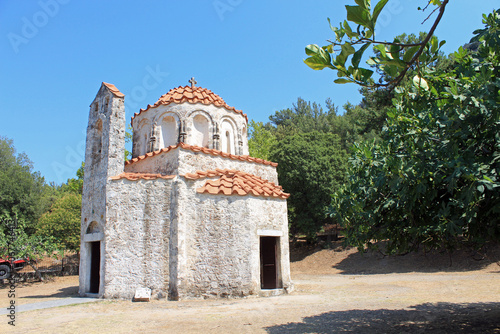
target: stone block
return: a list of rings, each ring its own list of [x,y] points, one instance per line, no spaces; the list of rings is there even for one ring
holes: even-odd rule
[[[134,298],[133,301],[136,302],[149,302],[151,298],[151,289],[147,288],[137,288],[135,292]]]

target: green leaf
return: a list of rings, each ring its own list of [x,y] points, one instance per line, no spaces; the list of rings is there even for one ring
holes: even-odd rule
[[[484,175],[483,178],[488,181],[491,182],[493,182],[493,180],[487,176]]]
[[[355,0],[356,3],[361,7],[368,10],[370,9],[370,0]]]
[[[387,4],[388,0],[380,0],[375,7],[373,13],[372,23],[375,28],[376,22],[380,13],[385,6]]]
[[[341,66],[345,66],[345,63],[350,55],[355,53],[357,51],[348,43],[346,43],[342,45],[341,50],[342,48],[341,52],[336,58],[337,63]]]
[[[329,24],[331,30],[335,32],[337,28],[333,26],[332,26],[330,18],[327,18],[327,20]]]
[[[314,44],[309,44],[311,45],[307,45],[305,49],[306,54],[310,56],[313,56],[319,53],[321,48],[318,45]]]
[[[371,70],[363,68],[359,68],[358,70],[360,71],[362,79],[362,81],[366,83],[368,80],[369,79],[370,79],[374,72]]]
[[[385,46],[381,44],[379,44],[375,46],[374,49],[378,50],[381,54],[381,55],[383,58],[387,58],[387,51]]]
[[[390,53],[393,59],[399,59],[399,55],[401,50],[401,47],[393,44],[393,45],[390,46]],[[393,42],[394,43],[401,43],[401,41],[399,39],[395,38]]]
[[[374,59],[376,58],[370,57],[367,61],[366,63],[371,66],[376,66],[378,64],[376,60]]]
[[[370,43],[366,43],[357,51],[354,54],[352,58],[352,64],[354,68],[358,68],[363,54],[367,48],[372,44]]]
[[[417,75],[415,75],[413,79],[413,82],[415,86],[425,90],[429,90],[429,88],[428,84],[426,80],[422,78]]]
[[[406,67],[406,63],[399,59],[387,59],[389,60],[385,60],[381,61],[381,64],[387,65],[389,66],[396,67],[400,69],[404,69]]]
[[[403,61],[407,63],[409,63],[413,58],[416,53],[420,48],[420,46],[414,46],[412,47],[406,51],[403,57]]]
[[[303,61],[307,64],[307,65],[313,69],[317,70],[321,70],[326,67],[333,68],[333,66],[331,63],[331,57],[329,53],[324,49],[314,44],[306,46],[305,50],[306,54],[312,56]]]
[[[307,65],[314,70],[321,70],[325,68],[330,66],[324,64],[319,58],[315,57],[310,57],[302,61]]]
[[[347,21],[344,21],[343,25],[344,27],[344,31],[346,35],[350,38],[359,38],[359,34],[352,31],[352,30]]]
[[[341,84],[351,83],[353,81],[343,78],[339,78],[335,80],[334,79],[334,83]]]
[[[352,22],[356,23],[368,28],[371,24],[371,16],[369,11],[359,6],[352,6],[346,5],[347,15],[347,19]]]

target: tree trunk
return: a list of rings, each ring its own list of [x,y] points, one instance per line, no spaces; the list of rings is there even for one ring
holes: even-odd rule
[[[35,273],[37,277],[38,277],[40,281],[43,281],[43,278],[40,272],[33,261],[29,261],[30,266],[35,270]]]

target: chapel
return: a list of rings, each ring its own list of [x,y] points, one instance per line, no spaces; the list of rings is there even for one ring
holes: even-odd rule
[[[132,159],[125,162],[125,140],[126,128],[124,96],[114,85],[103,82],[90,107],[86,145],[81,226],[80,281],[79,292],[81,296],[132,299],[137,289],[149,289],[154,297],[175,300],[190,298],[265,296],[289,292],[294,288],[290,276],[287,210],[287,194],[278,183],[277,164],[249,156],[247,135],[248,117],[242,111],[228,105],[221,97],[209,90],[198,86],[193,77],[189,85],[173,88],[153,103],[132,116]]]

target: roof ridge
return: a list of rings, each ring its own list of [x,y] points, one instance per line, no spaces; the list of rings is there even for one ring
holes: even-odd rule
[[[112,94],[118,97],[124,97],[125,95],[113,84],[108,83],[104,82],[101,83],[110,90]]]
[[[253,174],[237,170],[215,168],[215,170],[197,171],[194,173],[186,173],[183,177],[189,180],[198,180],[204,178],[209,178],[205,181],[203,186],[197,189],[197,193],[206,193],[214,195],[222,194],[225,195],[229,195],[236,194],[241,196],[250,195],[286,199],[291,195],[284,192],[282,187]],[[214,177],[219,177],[216,179],[211,179]]]

